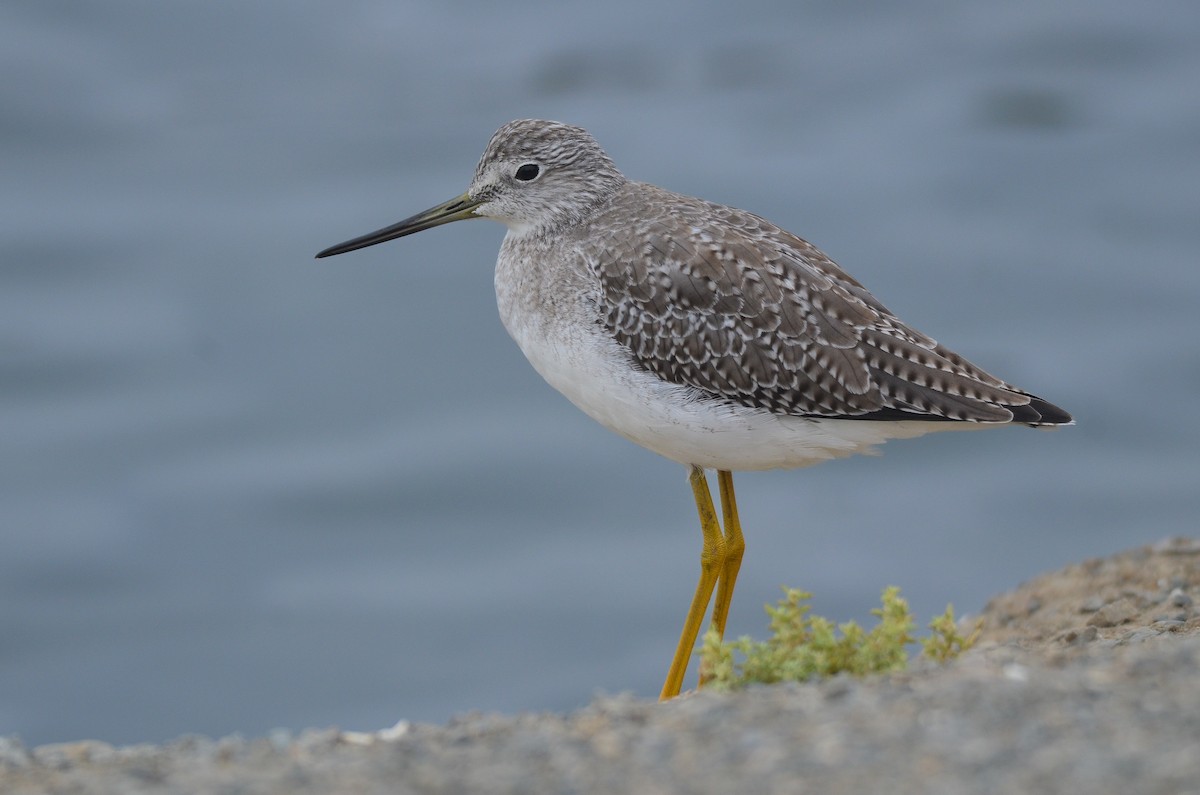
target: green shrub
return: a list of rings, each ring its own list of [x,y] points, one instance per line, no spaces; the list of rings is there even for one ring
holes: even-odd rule
[[[837,625],[825,618],[809,615],[811,594],[797,589],[784,588],[785,597],[774,606],[765,607],[770,617],[771,638],[764,642],[756,642],[747,637],[728,642],[721,641],[713,628],[705,634],[700,652],[704,685],[719,690],[732,690],[749,684],[804,680],[846,672],[857,676],[905,669],[908,659],[907,646],[917,641],[912,635],[915,623],[906,600],[900,597],[898,587],[888,587],[883,591],[881,608],[871,611],[880,621],[868,632],[853,621]],[[948,606],[945,613],[930,623],[931,636],[919,640],[925,655],[939,662],[951,660],[973,645],[980,631],[981,621],[968,636],[961,635],[955,622],[952,608]]]

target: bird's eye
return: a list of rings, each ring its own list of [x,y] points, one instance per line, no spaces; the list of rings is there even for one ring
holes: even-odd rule
[[[514,176],[517,180],[524,181],[531,181],[539,175],[540,169],[538,164],[528,163],[520,166],[516,171]]]

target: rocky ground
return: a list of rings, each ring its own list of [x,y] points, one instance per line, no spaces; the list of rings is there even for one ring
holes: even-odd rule
[[[729,695],[701,692],[664,704],[626,698],[606,698],[570,715],[466,716],[443,726],[401,724],[374,734],[318,730],[254,740],[187,738],[166,745],[117,748],[91,741],[26,748],[16,738],[0,739],[0,793],[242,793],[633,793],[1043,793],[1200,793],[1200,604],[1200,540],[1174,539],[1104,559],[1091,560],[1038,578],[992,600],[984,612],[985,632],[977,648],[945,667],[921,662],[906,673],[858,680],[843,677],[803,685],[760,687]]]

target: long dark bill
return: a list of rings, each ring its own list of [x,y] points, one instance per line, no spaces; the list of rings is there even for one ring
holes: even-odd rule
[[[479,204],[465,193],[455,198],[387,227],[328,248],[317,254],[317,258],[329,257],[367,247],[458,220],[477,218],[473,211]]]

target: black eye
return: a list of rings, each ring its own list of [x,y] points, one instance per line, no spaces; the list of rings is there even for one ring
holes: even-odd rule
[[[538,165],[530,163],[519,166],[514,175],[517,180],[524,181],[530,181],[536,178],[540,174],[540,169]]]

